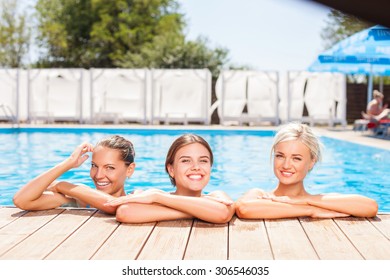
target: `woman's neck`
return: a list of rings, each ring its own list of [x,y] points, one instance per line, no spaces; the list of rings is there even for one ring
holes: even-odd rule
[[[199,197],[203,194],[202,193],[201,191],[193,191],[186,189],[176,188],[176,191],[172,194],[176,195],[187,196],[195,197]]]
[[[111,194],[112,196],[116,197],[125,196],[126,194],[125,190],[123,189],[125,188],[123,188],[119,190],[115,193]]]
[[[277,187],[272,193],[277,196],[302,196],[309,195],[308,191],[307,193],[303,185],[303,183],[301,183],[293,185],[286,185],[279,183]]]

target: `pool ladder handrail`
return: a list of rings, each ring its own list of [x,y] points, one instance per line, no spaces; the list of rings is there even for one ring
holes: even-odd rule
[[[0,109],[2,109],[6,118],[12,122],[12,127],[16,126],[17,128],[19,125],[17,119],[11,108],[6,104],[2,103],[1,105],[0,103]]]

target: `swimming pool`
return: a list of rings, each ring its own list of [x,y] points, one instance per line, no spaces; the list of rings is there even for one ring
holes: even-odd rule
[[[219,189],[226,191],[235,200],[248,189],[255,187],[271,190],[276,186],[276,180],[273,174],[270,158],[270,152],[274,131],[269,130],[200,130],[136,129],[62,128],[22,128],[20,129],[0,129],[0,205],[13,205],[12,198],[15,192],[31,179],[68,157],[75,147],[85,140],[95,144],[100,138],[114,134],[119,134],[131,140],[134,144],[136,152],[136,171],[125,187],[128,192],[136,188],[158,188],[168,191],[173,189],[164,168],[166,152],[173,141],[180,135],[187,132],[197,133],[206,139],[212,147],[215,159],[210,183],[204,191],[208,192]],[[324,144],[324,152],[323,161],[316,166],[306,179],[305,186],[310,193],[321,193],[330,192],[363,194],[378,201],[380,212],[390,212],[390,177],[388,171],[390,160],[390,151],[360,145],[325,137],[320,138]],[[89,160],[78,169],[67,172],[60,179],[82,183],[94,187],[89,177]]]

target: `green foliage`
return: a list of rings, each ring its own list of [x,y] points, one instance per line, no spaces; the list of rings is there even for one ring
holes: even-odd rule
[[[30,37],[30,30],[27,26],[27,14],[24,12],[19,14],[17,0],[1,0],[0,37],[0,63],[1,67],[6,67],[15,68],[23,66],[23,57],[28,52]]]
[[[332,9],[328,16],[327,23],[326,21],[327,26],[322,29],[321,36],[323,40],[325,49],[329,48],[338,42],[360,31],[370,27],[374,25],[374,24],[364,21],[356,17],[351,15],[345,14],[337,10]]]
[[[212,49],[208,47],[208,42],[206,38],[201,37],[194,41],[185,41],[183,37],[179,36],[163,37],[165,36],[156,36],[152,44],[145,46],[140,53],[128,53],[118,65],[121,67],[136,68],[141,68],[145,67],[152,68],[167,68],[198,69],[207,68],[211,71],[213,78],[217,78],[221,69],[228,61],[228,51],[223,48],[218,48]]]
[[[210,49],[206,39],[200,38],[195,41],[186,41],[183,32],[185,25],[182,14],[178,12],[179,7],[176,0],[38,0],[36,7],[38,19],[38,26],[40,47],[48,51],[39,60],[36,66],[47,67],[82,67],[87,68],[96,67],[159,68],[209,68],[215,78],[218,74],[220,69],[227,61],[228,51],[222,48]]]

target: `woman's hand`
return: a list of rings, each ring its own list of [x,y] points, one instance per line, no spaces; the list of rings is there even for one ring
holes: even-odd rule
[[[105,205],[110,206],[117,206],[128,203],[133,203],[150,204],[155,203],[156,199],[156,196],[163,191],[151,190],[147,191],[145,191],[135,194],[131,194],[124,196],[108,201]]]
[[[301,197],[297,196],[298,197],[280,196],[276,196],[268,194],[264,194],[264,195],[257,197],[261,199],[266,199],[271,200],[275,202],[285,203],[289,204],[298,205],[309,205],[307,200],[305,197]]]
[[[75,168],[78,167],[86,161],[89,157],[90,156],[85,153],[89,152],[93,152],[93,145],[89,143],[85,142],[77,147],[76,148],[66,161],[71,165],[71,168]]]
[[[342,213],[317,207],[313,207],[312,213],[311,216],[313,218],[334,218],[347,217],[351,215],[343,213]]]
[[[206,195],[205,195],[201,197],[206,198],[223,204],[227,206],[229,206],[233,204],[233,201],[224,197],[220,196]]]

